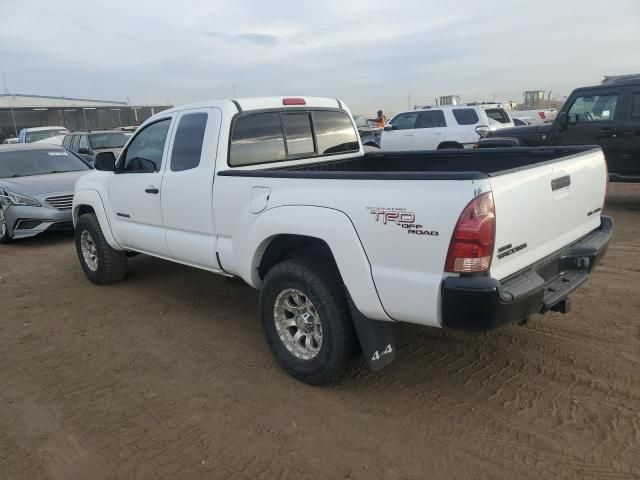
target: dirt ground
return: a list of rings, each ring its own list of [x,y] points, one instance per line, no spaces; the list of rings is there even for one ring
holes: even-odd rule
[[[488,334],[476,335],[407,326],[398,327],[399,359],[387,369],[375,374],[358,365],[339,384],[318,389],[296,382],[278,368],[265,343],[257,316],[257,293],[243,283],[145,256],[131,258],[128,279],[108,287],[96,287],[83,278],[69,234],[49,235],[0,248],[0,479],[38,480],[169,479],[219,478],[490,479],[560,478],[605,479],[640,478],[640,185],[612,184],[606,210],[616,221],[616,235],[606,258],[590,281],[573,295],[574,309],[567,315],[535,316],[527,326],[508,326]]]

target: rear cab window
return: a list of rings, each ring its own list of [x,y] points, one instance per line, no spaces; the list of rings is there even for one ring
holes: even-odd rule
[[[360,149],[357,133],[347,112],[330,110],[292,110],[240,114],[233,122],[228,165],[234,167],[244,166],[352,152],[356,152]]]
[[[479,118],[477,113],[475,109],[469,108],[459,108],[457,109],[453,109],[452,111],[457,123],[460,125],[474,125],[479,123]]]

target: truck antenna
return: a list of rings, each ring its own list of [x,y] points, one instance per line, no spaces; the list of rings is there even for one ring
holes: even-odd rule
[[[5,73],[4,69],[2,69],[3,90],[4,94],[6,94],[10,93],[9,89],[7,85]]]

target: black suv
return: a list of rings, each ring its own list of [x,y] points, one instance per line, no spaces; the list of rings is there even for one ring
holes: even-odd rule
[[[103,152],[113,152],[116,158],[132,134],[131,132],[120,131],[116,130],[106,130],[102,131],[84,131],[74,132],[65,136],[62,143],[62,146],[75,153],[81,156],[86,160],[93,164],[96,154]]]
[[[553,123],[507,128],[489,132],[487,138],[479,141],[477,147],[513,146],[600,145],[608,163],[610,181],[640,182],[640,75],[626,75],[606,78],[601,85],[579,88],[573,91],[561,109]]]

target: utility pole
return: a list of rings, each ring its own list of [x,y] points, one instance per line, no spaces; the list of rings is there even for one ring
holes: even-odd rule
[[[233,89],[233,94],[234,98],[238,98],[237,97],[236,85],[234,84],[232,85]]]
[[[4,94],[8,94],[10,93],[8,88],[6,80],[5,72],[6,71],[2,70],[3,89]]]
[[[408,108],[410,111],[411,107],[411,98],[410,94],[407,94],[407,102]]]

